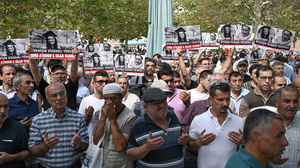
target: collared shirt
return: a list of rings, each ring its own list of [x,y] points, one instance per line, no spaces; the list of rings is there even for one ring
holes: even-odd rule
[[[130,109],[131,109],[136,102],[140,101],[139,97],[136,95],[132,93],[129,93],[128,90],[125,96],[122,100],[122,103],[127,107]]]
[[[286,63],[284,65],[284,76],[288,78],[290,78],[290,77],[293,73],[294,72],[293,67],[289,65]],[[287,84],[288,86],[288,83]]]
[[[293,120],[289,126],[285,126],[286,131],[285,135],[289,143],[289,145],[285,147],[285,150],[282,156],[282,157],[286,157],[290,158],[284,163],[285,164],[279,165],[272,164],[274,168],[295,168],[299,167],[298,165],[298,161],[300,157],[300,133],[300,116],[296,114]]]
[[[198,151],[197,166],[200,168],[219,168],[224,167],[227,161],[233,154],[237,152],[237,145],[233,142],[229,140],[228,133],[232,131],[239,132],[239,129],[243,130],[244,124],[242,118],[230,113],[228,109],[227,116],[224,122],[220,125],[218,121],[218,118],[214,116],[211,112],[211,107],[206,112],[202,114],[195,117],[191,124],[189,133],[190,137],[194,139],[198,139],[201,132],[206,128],[205,134],[212,133],[216,135],[216,139],[206,145],[200,147]]]
[[[244,149],[245,145],[240,145],[239,151],[233,155],[231,156],[226,165],[225,168],[271,168],[273,167],[269,164],[265,167],[249,153]]]
[[[38,106],[36,102],[28,96],[28,104],[27,104],[20,99],[17,95],[16,93],[13,98],[9,99],[9,110],[8,117],[9,117],[15,120],[19,121],[27,117],[27,119],[31,119],[29,118],[33,117],[40,113],[39,112]]]
[[[249,93],[250,91],[246,89],[242,88],[241,87],[241,92],[237,99],[233,96],[232,92],[231,90],[231,94],[230,97],[233,102],[234,102],[235,106],[235,109],[238,116],[239,112],[239,108],[243,97]]]
[[[127,149],[127,154],[132,148],[141,146],[146,143],[150,131],[152,134],[152,139],[159,137],[163,137],[164,141],[163,145],[159,149],[151,151],[142,159],[136,162],[136,166],[140,168],[159,167],[163,167],[174,168],[183,167],[183,154],[182,149],[183,145],[179,144],[178,140],[181,135],[181,127],[179,122],[174,112],[168,111],[167,115],[168,121],[168,128],[166,132],[160,127],[151,120],[147,113],[142,116],[136,120],[132,127],[132,132]]]
[[[173,94],[170,98],[168,96],[167,99],[168,106],[170,106],[174,108],[174,111],[179,121],[180,121],[184,112],[186,108],[185,104],[184,103],[180,98],[180,96],[179,98],[180,92],[185,91],[180,89],[175,88],[175,92]]]
[[[3,88],[3,83],[0,87],[0,93],[1,93],[7,96],[8,99],[12,98],[15,94],[17,92],[14,86],[11,90],[10,89],[7,93]]]
[[[77,152],[77,150],[70,145],[73,137],[80,131],[81,141],[88,143],[88,135],[87,131],[86,122],[83,116],[77,112],[67,107],[61,118],[55,113],[51,107],[47,110],[35,116],[32,122],[30,129],[29,147],[43,143],[44,136],[48,131],[48,137],[55,136],[59,138],[59,143],[53,148],[48,150],[44,155],[40,157],[36,157],[36,161],[46,167],[56,168],[69,167],[76,162],[83,153],[84,152]]]
[[[1,152],[5,152],[11,154],[15,154],[25,150],[28,150],[28,134],[25,128],[18,122],[12,119],[8,118],[7,118],[0,129],[0,150]],[[26,168],[24,161],[20,162],[11,162],[3,164],[0,165],[1,168]]]
[[[77,100],[79,103],[83,100],[82,99],[90,95],[90,92],[88,88],[82,84],[80,83],[78,83],[78,88],[76,98],[77,96]]]

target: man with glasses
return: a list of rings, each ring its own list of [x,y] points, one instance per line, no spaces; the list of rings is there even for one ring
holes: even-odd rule
[[[244,97],[241,102],[239,112],[239,116],[243,118],[246,118],[250,112],[251,109],[257,107],[264,106],[266,105],[275,107],[275,99],[274,92],[271,87],[274,79],[274,74],[272,69],[268,66],[262,66],[257,69],[256,74],[257,87]]]
[[[165,81],[168,86],[171,93],[167,93],[167,102],[170,107],[174,108],[174,111],[179,121],[181,120],[182,116],[185,112],[185,111],[190,104],[190,96],[189,92],[187,92],[181,89],[175,88],[174,83],[173,73],[172,70],[162,68],[158,73],[158,78]]]
[[[206,112],[202,114],[195,117],[192,122],[189,130],[189,134],[192,139],[188,143],[188,149],[194,151],[198,151],[197,167],[213,168],[220,167],[225,167],[225,165],[230,156],[237,152],[238,146],[243,143],[243,136],[242,132],[244,123],[241,118],[233,114],[229,111],[230,95],[230,87],[228,83],[222,83],[215,83],[210,86],[209,95],[209,102],[211,106]]]
[[[88,132],[90,141],[92,136],[93,130],[97,129],[94,126],[94,120],[97,119],[98,121],[99,114],[104,103],[103,94],[103,87],[109,83],[108,75],[106,71],[98,71],[94,74],[93,79],[94,80],[90,83],[92,84],[95,91],[92,95],[85,97],[81,102],[78,112],[83,115],[85,119],[88,126]]]
[[[66,88],[62,83],[58,82],[54,82],[46,87],[46,97],[51,106],[49,109],[41,113],[34,117],[30,130],[29,147],[31,155],[36,157],[36,161],[39,165],[39,168],[50,167],[54,168],[69,167],[76,168],[81,166],[80,158],[88,146],[88,135],[85,121],[82,115],[75,111],[67,107],[67,99]]]
[[[58,82],[64,84],[67,91],[67,107],[72,108],[70,109],[76,110],[77,105],[76,102],[76,98],[78,87],[77,73],[78,67],[78,63],[79,51],[76,46],[75,48],[74,46],[73,53],[75,57],[74,61],[73,59],[71,65],[70,82],[67,84],[65,84],[67,77],[67,72],[64,66],[57,64],[51,67],[51,75],[50,73],[51,82]],[[43,78],[39,72],[39,68],[37,62],[33,59],[29,59],[29,64],[37,89],[41,94],[43,98],[44,102],[43,106],[44,110],[50,109],[50,105],[46,98],[45,88],[49,85]],[[30,54],[32,51],[30,44],[28,44],[26,50],[27,54]]]

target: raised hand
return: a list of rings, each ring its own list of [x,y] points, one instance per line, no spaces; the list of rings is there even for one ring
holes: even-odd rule
[[[215,134],[211,133],[205,134],[204,136],[204,134],[206,130],[205,128],[200,134],[198,139],[196,141],[199,146],[201,146],[206,145],[210,143],[214,140],[215,140],[216,136]]]
[[[239,129],[239,133],[234,131],[229,132],[228,135],[229,138],[228,139],[238,145],[242,144],[244,143],[243,136],[243,131],[242,133],[241,129]]]
[[[81,131],[78,131],[78,133],[74,135],[71,142],[71,146],[74,148],[78,148],[80,143],[81,139],[80,135]]]
[[[29,129],[30,125],[31,127],[31,122],[33,118],[32,116],[29,120],[26,116],[25,118],[19,121],[26,129]]]
[[[189,140],[189,136],[185,130],[186,129],[182,128],[182,133],[178,140],[178,143],[183,145],[187,144],[188,140]]]
[[[159,149],[163,144],[164,143],[164,139],[162,137],[158,137],[153,139],[150,138],[152,138],[152,134],[150,131],[148,138],[147,136],[147,140],[146,144],[148,148],[152,151],[153,150]]]
[[[48,137],[48,133],[47,131],[44,137],[44,145],[47,149],[51,149],[55,147],[59,142],[59,138],[54,136],[52,136]]]

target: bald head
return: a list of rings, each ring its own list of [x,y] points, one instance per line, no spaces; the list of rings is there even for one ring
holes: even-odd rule
[[[52,83],[45,88],[46,96],[47,97],[51,96],[50,95],[49,92],[54,91],[59,88],[63,87],[64,88],[64,92],[65,90],[66,92],[65,87],[62,83],[58,82],[54,82]]]
[[[0,128],[1,128],[4,122],[7,118],[9,109],[8,103],[8,99],[4,94],[0,93]]]

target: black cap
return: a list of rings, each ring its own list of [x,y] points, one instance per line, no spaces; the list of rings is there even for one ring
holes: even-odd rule
[[[147,89],[143,94],[143,100],[144,102],[154,104],[166,101],[167,97],[166,93],[162,91],[162,90],[158,88],[153,88],[151,87]]]
[[[186,30],[181,27],[180,27],[176,30],[174,31],[178,33],[179,32],[186,32]]]
[[[97,57],[101,57],[96,53],[95,53],[91,56],[92,58]]]
[[[11,45],[16,45],[12,40],[8,40],[1,45],[4,45],[6,46]]]
[[[247,67],[248,63],[246,60],[243,60],[239,62],[237,66],[242,65],[246,65]]]
[[[57,37],[57,36],[54,32],[50,30],[50,31],[47,32],[42,35],[46,37],[50,36]]]
[[[59,64],[57,64],[53,66],[52,65],[51,72],[55,72],[53,71],[58,68],[62,68],[62,69],[66,70],[65,67]]]

